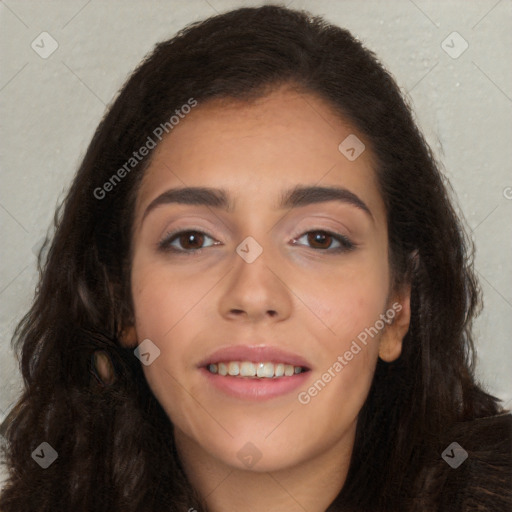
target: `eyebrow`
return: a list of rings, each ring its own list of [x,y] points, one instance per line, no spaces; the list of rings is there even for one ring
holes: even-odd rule
[[[298,186],[282,193],[278,207],[283,209],[303,207],[313,204],[331,201],[336,201],[353,206],[365,212],[373,220],[372,213],[366,204],[355,194],[347,189],[340,187],[306,186]],[[233,211],[233,202],[229,200],[229,196],[226,190],[206,187],[181,187],[167,190],[152,201],[146,209],[141,220],[141,223],[149,213],[157,207],[166,204],[176,204],[199,205],[222,209],[228,212]]]

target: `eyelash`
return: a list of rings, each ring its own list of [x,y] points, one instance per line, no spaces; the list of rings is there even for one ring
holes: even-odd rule
[[[170,252],[176,254],[199,254],[206,248],[193,249],[189,250],[185,249],[177,249],[169,244],[175,240],[178,240],[181,235],[192,233],[197,234],[205,235],[213,240],[216,240],[212,236],[205,232],[198,229],[189,229],[185,230],[181,230],[168,233],[165,236],[158,244],[158,250],[165,252]],[[327,252],[331,254],[337,254],[349,252],[355,249],[356,245],[346,236],[323,229],[313,229],[305,232],[299,236],[292,239],[294,242],[312,233],[320,233],[333,238],[340,244],[340,247],[323,249],[312,248],[313,250],[318,251]],[[219,244],[217,243],[213,243],[210,247]]]

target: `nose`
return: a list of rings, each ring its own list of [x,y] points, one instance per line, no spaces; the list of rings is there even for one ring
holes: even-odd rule
[[[226,278],[219,304],[220,314],[225,318],[232,321],[239,319],[251,322],[272,321],[282,321],[290,316],[292,309],[292,300],[290,288],[291,283],[287,283],[287,279],[279,269],[276,259],[271,257],[270,251],[264,249],[257,259],[250,263],[246,261],[235,252],[234,257],[234,267]]]

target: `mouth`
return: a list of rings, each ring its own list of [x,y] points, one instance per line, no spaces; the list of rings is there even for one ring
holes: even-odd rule
[[[312,367],[303,359],[295,354],[289,353],[275,347],[263,346],[240,346],[229,346],[219,350],[207,358],[199,365],[199,369],[208,382],[208,390],[215,393],[220,392],[224,395],[244,400],[266,400],[288,394],[306,382]]]

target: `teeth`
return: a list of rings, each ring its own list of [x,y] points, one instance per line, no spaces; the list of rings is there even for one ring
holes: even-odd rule
[[[256,374],[256,367],[253,363],[249,362],[242,362],[240,365],[240,375],[244,377],[248,377],[257,375]]]
[[[224,376],[228,375],[227,374],[227,365],[224,363],[219,363],[218,366],[218,374]]]
[[[233,376],[247,377],[270,378],[286,376],[289,377],[304,372],[304,368],[287,364],[279,363],[275,364],[270,362],[261,362],[255,363],[248,361],[231,361],[227,362],[220,362],[216,364],[209,364],[208,369],[211,373],[226,376],[228,375]]]
[[[238,362],[230,362],[228,365],[228,374],[232,376],[236,376],[239,375],[240,371],[240,366]]]
[[[274,376],[274,365],[271,363],[259,363],[257,369],[257,377],[265,377],[270,378]]]

